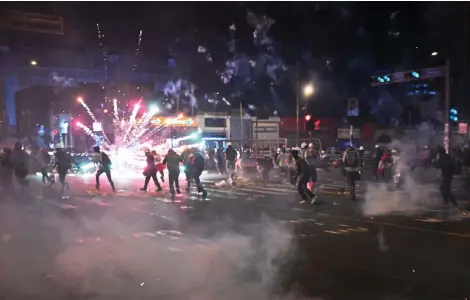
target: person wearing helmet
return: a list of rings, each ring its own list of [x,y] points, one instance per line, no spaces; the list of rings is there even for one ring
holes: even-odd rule
[[[233,147],[231,142],[228,142],[227,145],[225,152],[226,168],[227,172],[232,173],[234,170],[235,172],[235,162],[237,158],[237,153],[235,149]]]
[[[95,146],[93,149],[94,152],[92,158],[93,162],[98,166],[98,169],[95,176],[95,180],[96,184],[95,186],[97,191],[101,190],[100,189],[100,181],[99,176],[100,178],[101,174],[105,173],[108,180],[112,188],[113,192],[116,192],[115,186],[111,176],[111,166],[112,164],[110,159],[108,155],[105,153],[101,151],[99,146]]]
[[[360,175],[360,159],[359,155],[357,151],[353,146],[349,146],[347,150],[343,154],[342,160],[344,165],[344,170],[346,178],[346,182],[349,195],[351,201],[356,201],[356,195],[355,190],[356,184],[356,180],[358,180]]]

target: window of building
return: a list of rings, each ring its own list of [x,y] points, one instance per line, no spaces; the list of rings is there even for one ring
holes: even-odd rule
[[[219,128],[223,128],[226,127],[226,119],[224,118],[205,118],[204,122],[204,126],[207,127]]]

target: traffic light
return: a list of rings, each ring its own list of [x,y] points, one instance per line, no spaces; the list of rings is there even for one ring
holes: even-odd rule
[[[450,112],[450,117],[449,117],[451,121],[458,122],[459,118],[458,117],[458,112],[455,108],[451,108],[449,112]]]
[[[305,118],[305,130],[309,132],[315,131],[319,130],[320,126],[320,120],[314,120],[311,115],[306,115]]]

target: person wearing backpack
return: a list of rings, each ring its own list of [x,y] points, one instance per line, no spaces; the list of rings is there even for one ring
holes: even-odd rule
[[[115,186],[111,176],[111,165],[112,165],[111,161],[109,157],[106,153],[100,151],[100,147],[95,145],[94,149],[94,153],[92,159],[94,163],[98,165],[98,168],[95,179],[96,181],[96,188],[99,192],[100,188],[100,182],[99,178],[104,172],[112,188],[113,192],[116,192]]]
[[[353,147],[351,146],[344,152],[342,161],[344,165],[344,170],[346,178],[347,187],[349,195],[351,201],[356,201],[356,195],[355,190],[356,184],[356,180],[358,180],[360,175],[360,157],[358,151]]]

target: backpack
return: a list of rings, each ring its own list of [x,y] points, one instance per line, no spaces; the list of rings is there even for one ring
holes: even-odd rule
[[[102,157],[101,162],[103,166],[108,167],[112,165],[111,161],[109,157],[106,153],[103,152],[101,153]]]
[[[359,165],[359,156],[357,152],[358,151],[353,150],[349,150],[346,155],[346,163],[347,167],[358,167]]]

